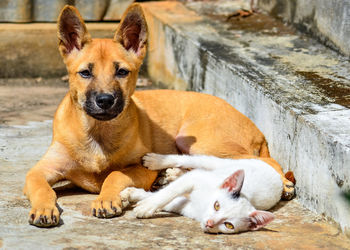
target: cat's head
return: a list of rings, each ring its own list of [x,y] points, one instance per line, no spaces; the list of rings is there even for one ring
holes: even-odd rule
[[[256,210],[248,200],[240,194],[241,189],[244,181],[244,170],[238,170],[226,179],[217,191],[210,197],[212,200],[204,216],[201,226],[204,232],[211,233],[222,233],[229,234],[252,230],[256,230],[263,227],[273,220],[274,216],[271,212]]]

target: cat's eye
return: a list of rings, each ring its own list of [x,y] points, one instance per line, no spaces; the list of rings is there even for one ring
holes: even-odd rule
[[[235,228],[234,227],[232,223],[226,222],[224,224],[226,228],[231,230]]]
[[[218,201],[217,200],[214,204],[214,208],[217,212],[220,208],[220,205]]]
[[[83,70],[79,72],[78,72],[81,77],[87,79],[91,78],[92,76],[91,72],[88,70]]]

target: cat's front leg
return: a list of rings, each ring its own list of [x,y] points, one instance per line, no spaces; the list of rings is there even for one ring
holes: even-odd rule
[[[182,159],[180,155],[165,155],[153,153],[147,153],[143,158],[143,166],[144,166],[151,170],[160,170],[170,168],[180,168],[182,165]]]
[[[147,153],[143,158],[143,166],[144,166],[151,170],[160,170],[168,168],[196,169],[214,170],[218,168],[223,165],[232,164],[233,159],[223,159],[212,156],[202,155],[178,155],[172,154],[164,155],[152,153]]]
[[[162,197],[158,195],[154,195],[138,202],[136,206],[133,211],[136,217],[139,218],[149,218],[153,216],[156,211],[161,209],[163,206],[164,200],[166,200]]]
[[[134,212],[137,218],[149,218],[153,216],[156,211],[161,209],[174,199],[187,193],[191,192],[194,186],[193,177],[193,173],[189,172],[178,179],[171,183],[163,189],[144,199],[138,202],[136,207],[134,208]]]

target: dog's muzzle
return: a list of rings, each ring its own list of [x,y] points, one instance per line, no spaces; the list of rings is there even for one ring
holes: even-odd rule
[[[124,101],[122,91],[118,90],[113,93],[114,94],[108,93],[98,93],[95,91],[88,91],[86,94],[86,101],[84,105],[84,109],[87,114],[92,117],[98,120],[105,121],[111,120],[119,115],[123,111],[124,107]]]

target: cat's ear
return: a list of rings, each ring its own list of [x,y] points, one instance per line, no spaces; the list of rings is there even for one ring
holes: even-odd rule
[[[274,217],[274,215],[270,212],[258,210],[256,210],[249,215],[249,219],[250,223],[249,228],[251,230],[257,230],[265,226],[272,221],[273,221]]]
[[[244,179],[244,170],[237,170],[237,171],[227,178],[225,180],[221,186],[221,188],[227,189],[232,195],[235,198],[239,196],[243,185]]]

